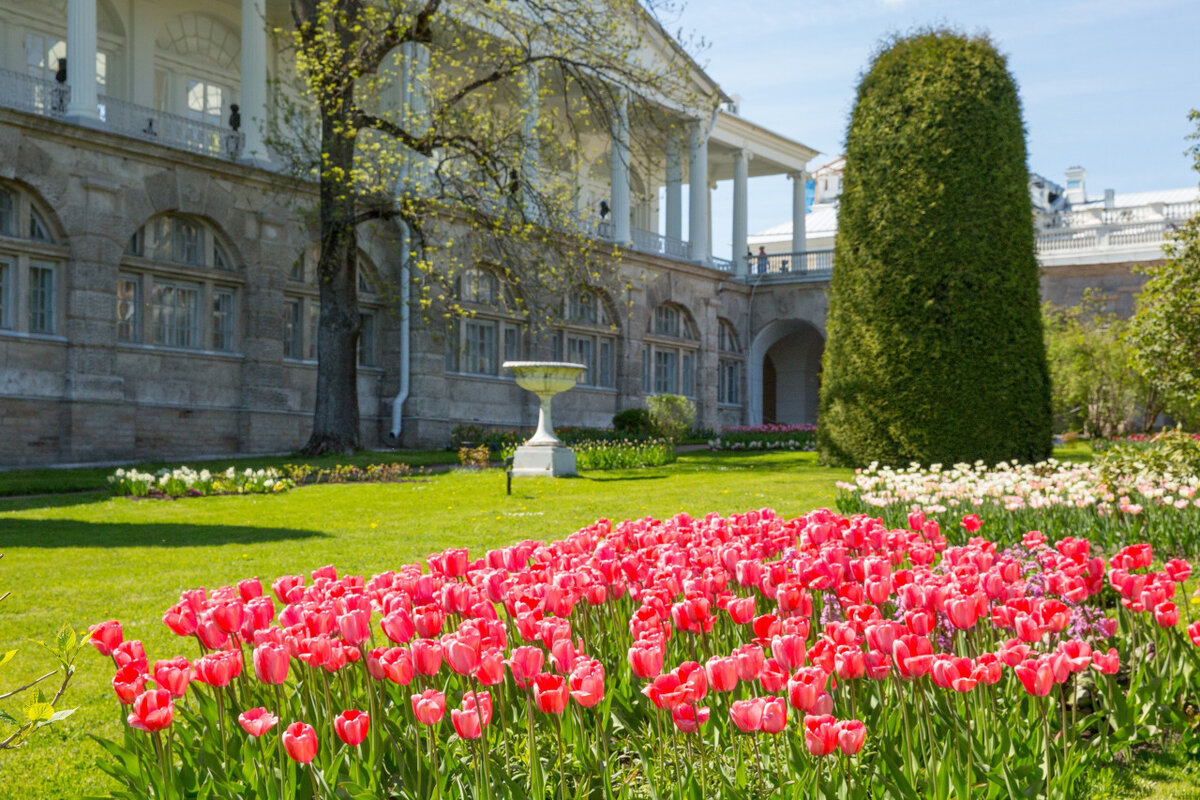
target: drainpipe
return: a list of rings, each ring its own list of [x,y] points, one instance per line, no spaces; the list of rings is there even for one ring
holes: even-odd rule
[[[402,428],[402,420],[403,406],[410,393],[410,275],[408,263],[409,237],[406,225],[401,224],[402,233],[401,240],[402,248],[401,285],[401,343],[400,384],[398,393],[393,401],[391,436],[395,443],[399,445]]]

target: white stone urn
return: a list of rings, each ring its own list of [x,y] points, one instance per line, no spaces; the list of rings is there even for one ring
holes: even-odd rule
[[[566,362],[543,362],[505,361],[502,366],[514,373],[518,385],[536,394],[540,401],[538,426],[533,436],[516,449],[512,471],[514,476],[572,476],[577,474],[575,454],[554,435],[552,419],[552,398],[576,385],[579,376],[587,369],[585,365]]]

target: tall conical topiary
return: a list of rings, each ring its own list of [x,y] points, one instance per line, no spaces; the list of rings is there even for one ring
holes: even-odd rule
[[[850,465],[922,463],[1044,458],[1051,452],[1051,409],[1048,372],[1042,335],[1024,130],[1017,89],[1004,60],[988,39],[943,31],[929,31],[898,39],[877,54],[860,83],[846,138],[846,160],[828,315],[818,431],[820,453],[827,462]]]

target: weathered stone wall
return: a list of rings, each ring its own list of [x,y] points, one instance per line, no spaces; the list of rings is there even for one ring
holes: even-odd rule
[[[171,150],[41,118],[0,110],[0,153],[0,177],[27,190],[50,210],[57,241],[48,254],[60,265],[59,324],[54,336],[34,337],[0,333],[0,466],[187,458],[204,455],[295,451],[308,437],[315,391],[316,364],[284,358],[282,309],[286,296],[315,298],[315,288],[289,280],[292,265],[311,241],[297,210],[306,189],[262,170]],[[237,286],[236,344],[233,353],[201,352],[118,342],[116,328],[116,287],[130,237],[151,218],[162,213],[190,214],[213,228],[228,247],[236,268],[221,279]],[[696,370],[698,423],[709,427],[742,422],[742,408],[717,405],[716,384],[718,318],[729,319],[739,331],[747,330],[748,288],[711,269],[628,252],[615,284],[632,286],[627,297],[611,298],[618,309],[614,389],[577,388],[555,400],[556,424],[607,426],[617,411],[642,404],[642,346],[658,303],[671,303],[686,309],[700,336]],[[403,445],[443,447],[453,426],[466,421],[491,427],[530,427],[537,422],[537,400],[509,378],[446,373],[444,339],[431,334],[414,314],[412,336],[411,391],[404,410]],[[358,370],[363,443],[371,448],[390,444],[391,404],[400,382],[400,315],[394,307],[377,313],[377,367]],[[362,247],[387,279],[397,280],[397,249],[392,234],[384,230],[364,236]],[[548,339],[533,342],[530,356],[548,357]]]

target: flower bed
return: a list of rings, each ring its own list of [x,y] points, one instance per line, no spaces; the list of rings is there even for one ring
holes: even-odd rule
[[[714,451],[727,450],[731,451],[756,450],[814,451],[816,447],[816,426],[811,424],[797,425],[769,425],[733,427],[723,428],[720,435],[708,441],[709,449]]]
[[[295,487],[294,481],[272,468],[254,470],[250,469],[238,470],[232,467],[222,472],[211,472],[207,469],[195,470],[187,466],[171,469],[162,469],[155,473],[141,472],[135,469],[119,469],[107,479],[113,493],[122,496],[168,498],[194,497],[227,494],[269,494],[283,492]]]
[[[1196,554],[1200,549],[1200,477],[1146,474],[1114,476],[1106,483],[1099,465],[1059,462],[1053,459],[1033,465],[1005,464],[989,467],[980,462],[973,465],[961,464],[944,469],[937,465],[927,469],[914,465],[901,470],[873,465],[857,471],[852,482],[839,482],[838,509],[845,513],[880,514],[888,525],[903,525],[910,511],[919,511],[942,524],[953,535],[963,514],[974,514],[987,522],[988,530],[1001,539],[1013,540],[1029,529],[1060,531],[1087,538],[1109,550],[1142,538],[1171,554]]]
[[[150,661],[140,641],[125,641],[117,621],[94,626],[89,639],[115,666],[113,686],[129,724],[122,742],[107,742],[103,767],[134,797],[215,797],[587,797],[614,790],[659,798],[800,796],[866,798],[1066,796],[1088,766],[1168,734],[1195,743],[1196,669],[1200,622],[1182,630],[1175,601],[1192,568],[1174,560],[1157,569],[1150,545],[1125,546],[1106,564],[1086,540],[1069,536],[1053,543],[1033,531],[1006,549],[977,536],[964,546],[949,546],[936,521],[913,515],[909,527],[890,529],[868,516],[844,517],[822,510],[788,521],[766,510],[737,515],[595,523],[558,542],[520,542],[471,560],[466,551],[452,549],[368,578],[324,567],[311,573],[186,592],[162,617],[190,654]]]

